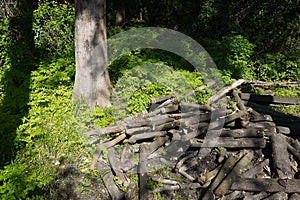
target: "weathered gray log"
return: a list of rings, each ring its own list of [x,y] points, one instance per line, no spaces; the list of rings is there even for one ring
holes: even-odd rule
[[[195,130],[195,131],[190,132],[185,135],[182,135],[181,138],[182,141],[187,141],[200,135],[204,133],[205,132],[203,132],[199,130]]]
[[[258,200],[266,198],[266,197],[270,195],[268,193],[263,191],[264,192],[261,192],[255,195],[250,195],[244,196],[246,197],[242,200]]]
[[[161,97],[154,98],[151,98],[151,103],[154,103],[152,104],[156,103],[160,103],[167,100],[172,98],[174,96],[171,94],[166,95]]]
[[[125,130],[125,128],[116,124],[117,125],[106,126],[108,127],[92,130],[91,130],[85,133],[84,134],[88,136],[101,135],[109,134],[113,133],[117,133],[121,132]]]
[[[90,168],[93,169],[95,168],[97,161],[100,156],[102,149],[108,148],[113,146],[117,144],[126,138],[126,134],[124,133],[123,133],[112,140],[104,143],[102,141],[96,148],[96,150],[93,156],[93,158]]]
[[[100,172],[103,176],[102,177],[104,184],[110,195],[111,199],[116,200],[122,199],[124,195],[124,194],[120,192],[114,181],[114,176],[112,172],[110,167],[105,163],[101,161],[102,162],[97,162],[96,167]]]
[[[231,200],[236,199],[240,199],[244,198],[242,199],[245,200],[244,195],[242,191],[234,191],[227,195],[222,197],[220,200]],[[251,200],[253,200],[252,198]]]
[[[182,111],[184,112],[191,111],[203,110],[204,111],[211,111],[211,107],[206,105],[202,105],[190,103],[184,102],[180,102],[180,106]]]
[[[160,108],[162,114],[163,113],[169,113],[173,112],[178,111],[179,107],[178,104],[171,104],[169,105],[168,105],[164,107]]]
[[[212,129],[216,129],[221,128],[225,125],[223,124],[229,123],[241,117],[242,116],[246,115],[248,113],[245,111],[239,111],[237,112],[236,112],[226,116],[225,119],[221,118],[217,119],[218,120],[211,121],[211,124],[210,122],[209,126],[210,131]],[[221,115],[220,117],[222,117]]]
[[[120,184],[124,184],[122,185],[127,186],[129,185],[128,177],[127,179],[126,175],[122,172],[121,167],[119,159],[118,161],[114,152],[114,151],[113,147],[109,147],[108,149],[107,147],[108,152],[107,154],[108,158],[111,168],[115,174],[116,176],[120,178]]]
[[[284,137],[280,134],[273,133],[271,136],[272,146],[273,165],[275,174],[274,173],[274,177],[277,177],[283,179],[289,178],[293,178],[293,176],[289,159],[289,155],[287,149],[287,144]]]
[[[247,171],[243,173],[242,173],[241,177],[246,178],[254,178],[256,175],[261,173],[261,171],[262,173],[264,169],[263,169],[264,167],[269,165],[269,159],[266,159],[264,160],[255,166],[251,168]]]
[[[258,102],[262,103],[277,104],[292,104],[292,105],[296,104],[300,104],[300,98],[290,97],[281,97],[269,95],[262,95],[246,93],[241,93],[241,99],[247,101]]]
[[[166,143],[169,139],[169,137],[167,136],[163,137],[160,137],[156,140],[147,145],[144,146],[146,147],[144,147],[148,153],[149,154],[148,158],[151,157],[155,157],[151,155],[153,154],[153,153]]]
[[[300,194],[296,193],[294,193],[294,195],[293,193],[289,199],[290,200],[299,200],[300,198]]]
[[[165,185],[165,186],[153,189],[153,190],[150,192],[155,193],[166,191],[172,191],[179,190],[180,188],[180,186],[178,185]]]
[[[222,89],[215,95],[209,98],[208,103],[208,105],[211,105],[227,94],[228,92],[244,83],[244,80],[242,79],[240,79],[234,82],[230,85],[225,87]]]
[[[151,127],[148,127],[144,126],[146,127],[142,127],[128,128],[126,130],[126,134],[130,135],[137,134],[143,132],[149,132],[151,131]]]
[[[218,186],[215,190],[214,193],[219,196],[222,196],[226,194],[230,188],[233,182],[241,175],[241,171],[249,164],[250,164],[254,156],[252,151],[247,151],[245,155],[238,161],[230,172],[226,177]]]
[[[206,185],[206,183],[211,182],[216,176],[220,170],[222,166],[223,165],[219,165],[213,170],[208,172],[203,175],[201,175],[198,179],[198,180],[201,184]]]
[[[129,139],[125,140],[124,139],[124,143],[136,143],[136,141],[148,139],[152,138],[165,136],[168,133],[165,131],[157,131],[155,132],[148,132],[136,134],[132,135]]]
[[[204,199],[209,199],[210,193],[213,192],[222,181],[232,169],[234,166],[243,155],[242,153],[241,153],[236,156],[231,155],[225,162],[222,167],[218,174],[211,184],[208,190],[205,194],[203,198]]]
[[[285,134],[290,134],[290,128],[288,127],[280,126],[276,126],[276,129],[278,133],[284,134],[287,135]]]
[[[200,122],[202,122],[210,120],[211,116],[211,113],[207,113],[205,114],[201,114],[196,116],[192,116],[187,118],[182,118],[177,120],[179,123],[186,126],[196,124]]]
[[[147,116],[139,118],[133,118],[129,120],[126,121],[126,127],[128,128],[132,128],[144,126],[148,126],[159,125],[168,122],[173,121],[175,120],[168,116],[170,115],[163,114],[165,115],[158,115],[150,117],[151,116]]]
[[[255,137],[253,138],[259,137],[263,137],[264,135],[264,130],[259,128],[255,128],[249,127],[250,128],[242,129],[223,129],[221,133],[220,137],[225,137],[242,138],[248,138]]]
[[[300,162],[300,152],[299,152],[292,146],[287,142],[287,148],[290,153]]]
[[[240,190],[258,192],[256,191],[276,192],[296,193],[300,193],[300,186],[299,188],[300,183],[300,179],[261,179],[243,178],[239,178],[241,179],[237,179],[233,184],[232,183],[231,190]]]
[[[300,142],[296,139],[294,139],[290,137],[284,136],[287,142],[294,148],[296,148],[294,149],[298,152],[300,152]]]
[[[265,200],[288,200],[288,194],[284,192],[280,192],[273,194],[266,198],[263,199]]]
[[[152,131],[165,131],[176,128],[180,125],[178,123],[174,121],[175,122],[169,122],[156,126],[152,127]]]
[[[243,104],[239,95],[239,92],[235,90],[233,92],[233,96],[234,96],[237,102],[237,105],[240,110],[246,110],[246,108],[244,104]],[[241,124],[244,128],[245,127],[248,125],[249,121],[250,117],[249,119],[248,113],[247,115],[241,117]]]
[[[147,155],[148,153],[146,149],[146,145],[145,144],[141,144],[140,146],[139,157],[140,160],[139,161],[138,171],[139,181],[139,199],[142,200],[147,200],[148,198],[147,178],[148,177],[147,172]]]
[[[266,144],[266,140],[265,142],[264,138],[241,138],[223,137],[218,137],[217,139],[216,137],[214,142],[204,143],[197,143],[193,142],[191,143],[191,147],[192,147],[201,148],[199,147],[206,148],[210,148],[215,147],[222,146],[226,148],[265,148]]]
[[[256,111],[259,112],[266,114],[268,114],[272,116],[273,118],[277,117],[278,118],[287,118],[291,120],[292,119],[293,119],[297,120],[298,118],[297,116],[291,115],[286,115],[282,113],[277,112],[273,110],[269,107],[264,105],[259,104],[249,101],[243,101],[244,105],[251,107]]]
[[[168,179],[164,179],[156,177],[151,177],[152,181],[158,182],[164,184],[174,185],[178,185],[180,184],[176,181]]]
[[[127,188],[126,192],[125,193],[125,200],[137,200],[137,196],[135,190],[136,192],[136,187],[135,183],[130,183],[128,187]]]
[[[207,84],[200,86],[193,90],[188,93],[188,96],[195,94],[195,91],[199,91],[203,90],[208,87],[209,88],[210,88],[221,81],[220,79],[216,79],[209,81]]]
[[[300,85],[300,83],[298,82],[267,82],[255,80],[251,81],[248,82],[248,83],[255,87],[266,87],[277,86],[281,86],[286,87],[284,86],[291,87],[296,87]]]

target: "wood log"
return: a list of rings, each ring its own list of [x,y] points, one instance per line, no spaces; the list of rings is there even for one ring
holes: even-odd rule
[[[128,187],[127,188],[126,192],[125,193],[125,200],[137,200],[136,190],[136,186],[135,183],[130,183]]]
[[[172,191],[179,190],[180,188],[180,186],[178,185],[165,185],[165,186],[153,189],[153,190],[150,192],[155,193],[166,191]]]
[[[245,200],[244,195],[242,191],[234,191],[227,195],[222,197],[221,200],[231,200],[236,199],[234,200],[238,199],[242,199],[243,197],[243,200]],[[252,198],[251,200],[253,200]]]
[[[191,140],[191,139],[196,137],[204,133],[204,128],[203,131],[197,130],[190,132],[185,135],[182,135],[181,138],[182,141],[187,141]]]
[[[152,127],[152,131],[166,131],[172,129],[177,128],[179,124],[174,121],[175,122],[170,122],[166,123],[156,126]]]
[[[189,92],[187,96],[194,95],[196,91],[200,91],[206,89],[206,88],[210,88],[221,81],[220,79],[215,79],[210,81],[206,84],[201,86],[200,86],[193,90]]]
[[[266,141],[262,138],[242,138],[222,137],[217,137],[219,138],[214,138],[214,141],[206,143],[193,142],[191,143],[191,147],[200,148],[211,148],[221,146],[227,148],[265,148],[266,144]]]
[[[241,175],[241,171],[248,165],[250,164],[254,156],[252,151],[247,151],[245,155],[238,161],[230,172],[226,177],[218,186],[215,190],[214,193],[219,196],[222,196],[226,194],[230,188],[233,182]]]
[[[158,131],[154,132],[149,132],[136,134],[132,135],[129,139],[125,140],[124,139],[124,143],[136,143],[136,141],[148,139],[158,137],[162,137],[166,135],[168,133],[165,131]]]
[[[270,108],[270,107],[263,105],[258,104],[253,102],[247,101],[243,101],[243,103],[247,106],[252,107],[255,111],[271,115],[274,119],[275,117],[278,118],[288,118],[290,120],[297,120],[300,119],[296,116],[288,114],[290,115],[288,115],[281,113],[275,111]]]
[[[267,82],[254,80],[252,81],[247,82],[252,85],[254,87],[269,87],[273,86],[290,87],[296,87],[300,85],[300,83],[298,82]]]
[[[213,170],[208,172],[203,175],[201,175],[198,179],[198,180],[202,185],[206,185],[206,183],[211,182],[216,176],[220,170],[222,166],[223,165],[219,165]]]
[[[146,149],[146,145],[145,144],[141,144],[140,146],[139,161],[138,171],[139,181],[139,199],[142,200],[147,200],[148,198],[148,194],[147,179],[148,175],[147,174],[147,155],[148,153]]]
[[[281,97],[269,95],[262,95],[246,93],[241,93],[241,99],[247,101],[257,102],[261,103],[276,104],[292,104],[290,105],[300,104],[300,98],[292,97]]]
[[[231,190],[240,190],[258,192],[262,191],[271,192],[277,192],[296,193],[300,193],[300,186],[299,188],[300,183],[300,179],[276,179],[278,178],[272,179],[263,179],[243,178],[239,178],[241,179],[237,179],[233,184],[232,183]]]
[[[220,137],[225,137],[242,138],[251,138],[264,137],[264,130],[259,128],[258,128],[248,127],[250,128],[242,129],[223,129],[221,133]]]
[[[102,162],[97,162],[96,167],[100,172],[103,176],[102,175],[102,179],[106,188],[108,191],[111,198],[112,199],[116,200],[121,199],[123,198],[124,194],[120,192],[114,181],[114,176],[110,168],[106,163]]]
[[[264,167],[269,165],[269,159],[266,159],[264,160],[255,166],[251,168],[247,171],[243,173],[242,173],[241,177],[244,178],[254,178],[256,175],[261,173],[262,171],[263,173]]]
[[[151,131],[151,127],[137,127],[133,128],[126,128],[126,134],[131,135],[129,136],[143,132],[149,132]]]
[[[123,133],[112,140],[104,143],[101,142],[96,148],[96,150],[93,156],[93,158],[90,168],[93,169],[95,168],[97,161],[100,156],[102,149],[108,148],[113,146],[117,144],[126,138],[126,134]]]
[[[174,119],[170,118],[168,114],[167,116],[166,114],[164,115],[158,115],[150,117],[151,116],[146,116],[139,118],[131,118],[130,120],[126,120],[126,125],[127,129],[132,128],[134,128],[144,126],[148,126],[159,125],[167,122],[174,121]]]
[[[127,186],[129,185],[129,181],[125,174],[122,172],[120,162],[121,161],[117,160],[116,155],[115,155],[113,147],[109,147],[108,149],[107,147],[108,153],[108,158],[111,168],[117,177],[119,177],[120,181],[120,184],[124,184],[122,185]]]
[[[231,155],[225,162],[222,167],[218,174],[211,184],[208,190],[203,197],[203,199],[210,199],[208,198],[212,195],[209,193],[213,193],[213,192],[222,181],[232,169],[237,162],[243,155],[242,153],[241,153],[236,156]]]
[[[290,134],[290,132],[291,132],[289,127],[280,126],[276,126],[276,130],[278,133],[285,134]]]
[[[163,137],[160,137],[156,140],[152,142],[146,146],[144,147],[148,153],[149,154],[148,158],[149,159],[150,159],[149,156],[150,157],[153,152],[154,152],[166,143],[169,139],[169,137],[167,136]]]
[[[185,112],[190,111],[196,112],[198,109],[198,111],[200,110],[207,111],[211,111],[211,107],[206,105],[202,105],[190,103],[184,102],[180,102],[180,104],[181,110]]]
[[[120,126],[117,124],[109,126],[106,126],[108,127],[92,130],[89,131],[84,133],[84,134],[88,136],[101,135],[109,134],[114,133],[119,133],[125,130],[125,128],[121,126]]]
[[[151,177],[152,181],[158,182],[164,184],[174,185],[178,185],[180,184],[176,181],[167,179],[164,179],[156,177]]]
[[[275,174],[272,175],[275,177],[277,177],[283,179],[289,178],[293,178],[293,176],[289,159],[289,155],[287,149],[287,144],[284,137],[280,134],[273,133],[271,136],[272,146],[273,165]]]
[[[290,200],[299,200],[300,198],[300,194],[294,193],[294,195],[293,193],[289,199]]]
[[[243,104],[241,99],[239,95],[240,92],[239,92],[235,90],[233,92],[233,96],[234,96],[237,102],[237,105],[239,109],[245,111],[246,109],[245,105]],[[242,127],[246,127],[248,125],[250,117],[249,118],[248,114],[246,115],[241,117],[241,123]]]
[[[250,195],[244,196],[246,197],[242,200],[258,200],[266,198],[266,197],[270,195],[268,193],[263,191],[264,192],[261,192],[255,195]]]
[[[216,102],[221,98],[227,94],[228,92],[244,83],[244,80],[242,79],[240,79],[234,82],[230,85],[225,87],[218,92],[218,93],[213,96],[209,98],[208,103],[208,105],[211,105]]]
[[[221,118],[223,116],[218,115],[218,113],[215,115],[220,116],[220,118],[214,121],[211,121],[210,125],[209,123],[209,129],[212,130],[210,129],[215,129],[222,128],[224,125],[225,124],[229,123],[247,114],[247,111],[238,111],[236,112],[226,116],[225,119]]]
[[[288,194],[284,192],[280,192],[273,194],[266,198],[263,199],[265,200],[288,200]]]
[[[152,104],[159,103],[163,102],[172,98],[173,98],[173,95],[171,94],[166,95],[161,97],[154,98],[151,98],[151,102]]]
[[[295,157],[298,162],[300,162],[300,152],[299,152],[292,146],[287,142],[287,148],[290,153]]]

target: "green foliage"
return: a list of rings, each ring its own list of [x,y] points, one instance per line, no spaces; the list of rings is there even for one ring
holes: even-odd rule
[[[33,29],[35,36],[35,42],[36,48],[40,49],[52,54],[59,54],[59,56],[69,56],[74,54],[74,33],[75,11],[73,6],[67,3],[58,3],[58,1],[52,0],[51,1],[39,0],[39,4],[38,9],[35,10],[33,16]]]
[[[117,176],[115,176],[114,179],[114,181],[116,185],[121,192],[125,192],[127,188],[128,187],[124,185],[119,181],[121,181],[119,177]]]
[[[209,39],[206,39],[202,42],[212,57],[218,67],[222,71],[222,75],[237,79],[242,78],[248,80],[253,79],[254,75],[254,68],[251,60],[251,56],[253,55],[255,46],[247,40],[247,39],[240,35],[234,36],[228,36],[224,37],[221,41],[217,41]]]
[[[300,49],[296,49],[294,53],[292,51],[289,55],[279,54],[266,54],[259,62],[260,65],[257,69],[257,75],[258,79],[262,80],[271,81],[300,81],[300,60],[299,53]]]
[[[38,188],[42,188],[54,178],[57,169],[67,163],[72,163],[77,161],[73,158],[79,158],[86,154],[84,147],[84,138],[79,134],[86,129],[85,125],[78,123],[73,116],[71,99],[72,89],[72,78],[74,70],[74,65],[72,61],[67,59],[60,59],[41,63],[37,71],[32,72],[31,77],[29,111],[28,116],[23,118],[23,124],[17,130],[16,145],[27,147],[20,150],[14,163],[5,167],[1,172],[0,181],[0,196],[5,199],[18,198],[24,198],[30,196],[32,192]]]
[[[9,30],[9,22],[6,18],[5,20],[0,20],[0,36],[1,34],[0,41],[0,71],[3,70],[9,66],[10,62],[9,53],[8,54],[9,49],[8,48],[10,43],[10,39],[8,34],[7,34]],[[1,80],[1,76],[0,74],[0,78]]]

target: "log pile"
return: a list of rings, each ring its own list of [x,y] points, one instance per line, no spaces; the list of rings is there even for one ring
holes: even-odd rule
[[[174,194],[186,199],[300,199],[300,151],[299,132],[295,132],[294,127],[300,126],[300,117],[278,113],[269,108],[267,104],[300,104],[300,98],[285,98],[266,95],[258,95],[243,93],[236,89],[245,81],[239,80],[208,99],[209,105],[200,105],[178,101],[171,95],[152,99],[155,109],[125,118],[114,125],[90,131],[85,134],[90,137],[90,144],[97,145],[91,167],[99,170],[112,199],[153,199],[156,193],[160,193],[169,199]],[[228,96],[235,103],[232,109],[215,108],[210,106],[224,96]],[[137,175],[138,182],[133,181],[133,175]],[[290,123],[291,126],[284,126]]]

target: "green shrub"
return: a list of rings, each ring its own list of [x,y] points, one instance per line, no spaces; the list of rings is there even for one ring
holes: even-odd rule
[[[224,37],[221,41],[219,41],[208,39],[202,39],[200,43],[203,44],[207,51],[209,52],[217,66],[222,72],[224,76],[228,76],[235,79],[243,78],[244,79],[249,80],[253,79],[254,75],[254,70],[253,63],[251,59],[254,52],[255,45],[249,42],[247,39],[240,35],[233,36],[228,36]]]
[[[74,7],[66,2],[62,3],[58,3],[58,1],[52,0],[51,1],[39,0],[39,4],[38,9],[35,10],[33,16],[33,29],[35,36],[35,45],[37,49],[43,50],[48,53],[55,54],[62,56],[67,57],[74,54],[74,38],[73,34],[74,32],[75,12]]]
[[[294,51],[296,52],[291,52],[287,55],[281,54],[267,54],[262,57],[259,61],[260,66],[257,69],[257,78],[261,80],[272,81],[300,81],[300,66],[299,49]]]

